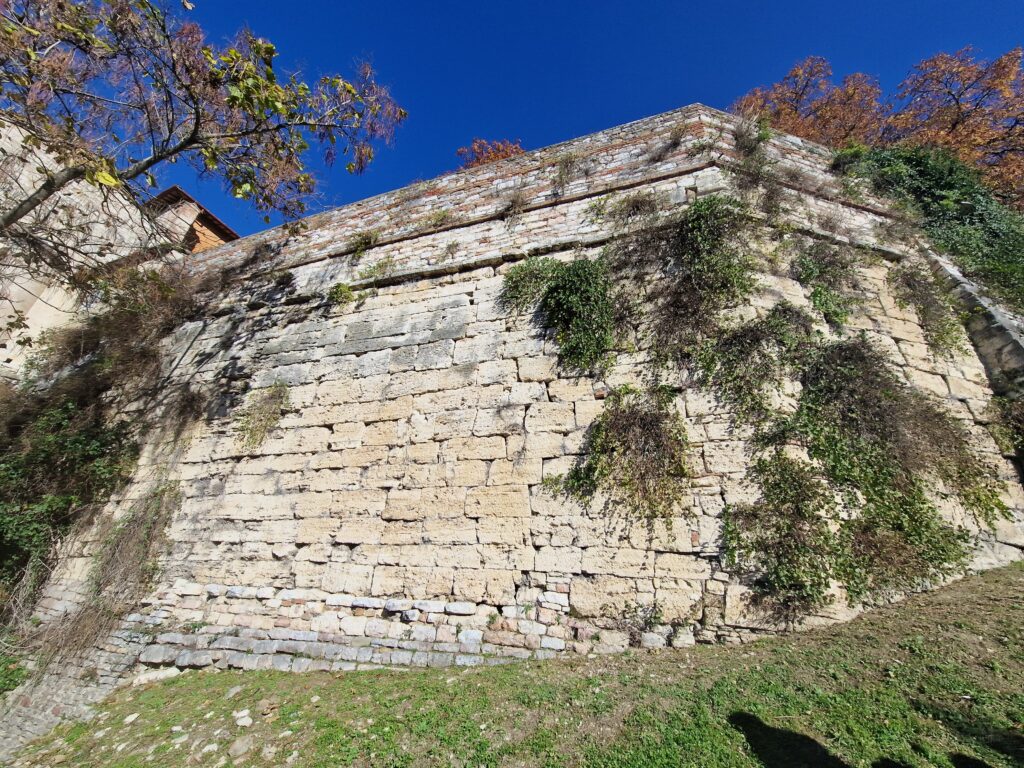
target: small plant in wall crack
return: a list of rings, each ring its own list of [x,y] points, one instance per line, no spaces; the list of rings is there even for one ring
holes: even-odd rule
[[[289,406],[289,393],[287,385],[282,382],[278,382],[265,389],[260,390],[252,394],[248,404],[243,411],[238,426],[238,443],[243,449],[252,450],[262,445],[270,431],[279,423],[283,413]]]
[[[391,276],[397,270],[397,264],[393,256],[387,256],[361,270],[358,274],[359,280],[375,280],[385,278]]]
[[[663,621],[663,613],[661,604],[655,599],[648,603],[637,602],[628,605],[619,610],[609,604],[602,606],[602,614],[610,620],[618,630],[627,634],[630,647],[641,647],[643,635],[654,630]]]
[[[687,456],[689,445],[685,424],[674,403],[674,392],[668,387],[656,387],[646,391],[624,386],[612,391],[606,401],[605,409],[592,425],[587,433],[583,459],[570,470],[561,486],[565,493],[583,503],[590,503],[599,492],[605,495],[610,503],[630,516],[652,524],[657,519],[668,520],[679,514],[679,507],[689,491]]]
[[[356,295],[352,288],[346,283],[337,283],[331,287],[327,295],[327,299],[330,304],[341,309],[346,307],[355,300]]]
[[[375,230],[370,230],[357,234],[348,245],[352,251],[351,260],[353,264],[358,264],[365,255],[367,251],[377,245],[380,238],[379,232]]]

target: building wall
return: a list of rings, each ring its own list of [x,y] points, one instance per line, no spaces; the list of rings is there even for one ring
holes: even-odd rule
[[[182,500],[167,529],[159,586],[102,646],[101,679],[82,680],[98,656],[62,665],[45,689],[17,692],[0,728],[10,743],[51,726],[59,693],[60,715],[81,714],[101,691],[134,674],[170,674],[187,667],[354,669],[378,664],[449,665],[623,650],[630,639],[615,619],[632,606],[658,601],[664,621],[642,637],[647,648],[701,641],[735,642],[779,628],[750,606],[750,589],[723,567],[720,516],[726,504],[752,499],[746,477],[750,438],[709,394],[691,387],[677,398],[691,442],[692,494],[670,525],[647,526],[552,496],[541,487],[543,477],[565,472],[579,456],[585,433],[601,412],[610,386],[639,381],[647,353],[622,354],[603,381],[560,374],[555,340],[529,318],[510,316],[497,301],[504,273],[529,252],[565,258],[596,254],[610,236],[609,224],[594,215],[594,201],[649,189],[674,209],[729,186],[730,137],[722,114],[694,106],[488,166],[465,171],[311,218],[299,236],[275,230],[210,251],[210,261],[237,275],[204,318],[183,326],[166,343],[168,388],[190,386],[210,398],[208,418],[186,430],[153,435],[140,463],[138,483],[106,513],[117,516],[159,476],[176,478]],[[1023,499],[1013,466],[1001,455],[984,427],[990,391],[984,369],[973,351],[945,360],[930,355],[915,316],[897,305],[886,286],[885,273],[900,256],[877,235],[889,216],[878,203],[840,203],[822,149],[781,136],[771,142],[788,185],[792,226],[809,235],[865,245],[880,257],[862,272],[865,300],[849,324],[882,346],[911,383],[939,397],[969,429],[979,450],[996,466],[1016,519],[984,532],[954,502],[943,502],[944,514],[978,534],[973,567],[989,567],[1021,557]],[[42,620],[55,620],[81,603],[101,527],[72,539],[38,610]],[[240,447],[239,414],[256,392],[286,384],[291,404],[281,422],[256,450]],[[759,292],[744,312],[751,317],[784,299],[808,308],[808,297],[784,264],[765,258]],[[334,308],[323,297],[337,281],[372,292],[353,306]],[[847,618],[853,612],[840,600],[807,625]],[[371,279],[359,274],[369,266],[390,262],[394,270]],[[355,237],[373,230],[377,245],[357,253]],[[571,156],[578,172],[557,178]],[[694,143],[711,138],[716,146],[698,153]],[[523,205],[507,215],[513,193]]]

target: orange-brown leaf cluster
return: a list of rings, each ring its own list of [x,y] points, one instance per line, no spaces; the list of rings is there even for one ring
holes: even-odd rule
[[[884,97],[875,78],[857,72],[835,84],[829,63],[821,57],[810,57],[794,66],[782,80],[770,86],[753,89],[733,106],[742,115],[767,117],[776,129],[838,148],[852,142],[874,145],[902,142],[945,148],[982,173],[996,192],[1007,201],[1024,209],[1024,76],[1021,47],[990,61],[975,58],[970,46],[951,54],[941,53],[917,64],[892,95]]]
[[[522,154],[524,151],[519,140],[512,141],[507,139],[490,141],[480,138],[475,138],[468,147],[460,147],[455,154],[463,160],[461,168],[471,168]]]

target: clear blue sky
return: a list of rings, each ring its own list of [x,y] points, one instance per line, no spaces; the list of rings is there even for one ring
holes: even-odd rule
[[[278,45],[282,69],[298,69],[310,78],[330,71],[350,75],[357,60],[368,59],[410,117],[363,176],[347,175],[341,163],[333,169],[315,167],[323,195],[320,207],[333,207],[434,176],[458,166],[454,151],[475,137],[520,139],[525,149],[537,148],[695,102],[725,109],[750,87],[778,80],[797,60],[812,54],[826,56],[839,76],[856,70],[878,75],[884,88],[894,87],[914,63],[935,53],[972,45],[987,58],[1024,44],[1024,0],[859,0],[855,2],[712,0],[698,2],[577,0],[444,2],[365,0],[195,0],[194,18],[206,29],[211,40],[222,42],[244,25]],[[261,217],[214,185],[197,183],[187,169],[176,167],[162,173],[161,184],[179,183],[243,235],[265,228]]]

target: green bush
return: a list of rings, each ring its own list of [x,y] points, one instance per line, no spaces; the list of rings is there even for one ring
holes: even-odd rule
[[[588,431],[584,448],[584,458],[566,476],[563,486],[565,492],[582,502],[590,502],[599,491],[607,495],[610,501],[630,516],[653,522],[656,518],[667,519],[675,516],[689,489],[686,456],[689,446],[685,425],[674,405],[674,392],[660,387],[643,393],[631,387],[619,387],[608,396],[604,410]]]
[[[27,672],[18,658],[6,654],[0,653],[0,695],[15,689],[22,683],[27,676]]]
[[[614,309],[610,293],[610,283],[605,262],[601,260],[578,259],[571,262],[561,262],[548,258],[529,258],[510,269],[505,278],[500,298],[503,307],[522,313],[536,306],[546,327],[554,328],[559,346],[559,362],[567,369],[582,372],[598,372],[606,365],[615,340],[614,325]]]
[[[110,422],[101,408],[95,405],[84,405],[67,398],[54,403],[35,404],[23,395],[13,407],[20,418],[6,424],[6,434],[0,435],[0,580],[10,583],[30,564],[43,562],[48,556],[56,538],[71,525],[83,509],[105,501],[113,491],[131,476],[137,449],[126,422]]]
[[[734,198],[710,195],[697,201],[680,216],[666,223],[637,230],[618,239],[608,250],[609,269],[621,289],[615,301],[625,316],[619,321],[650,332],[652,350],[661,360],[687,362],[701,341],[718,333],[720,311],[737,305],[751,293],[756,283],[753,276],[754,262],[746,252],[742,236],[748,225],[745,207]]]
[[[839,172],[867,178],[876,191],[902,202],[921,216],[924,229],[937,247],[949,253],[961,269],[1019,312],[1024,309],[1024,215],[1001,203],[983,182],[979,174],[945,151],[920,147],[896,146],[887,148],[854,147],[837,154],[832,167]]]

